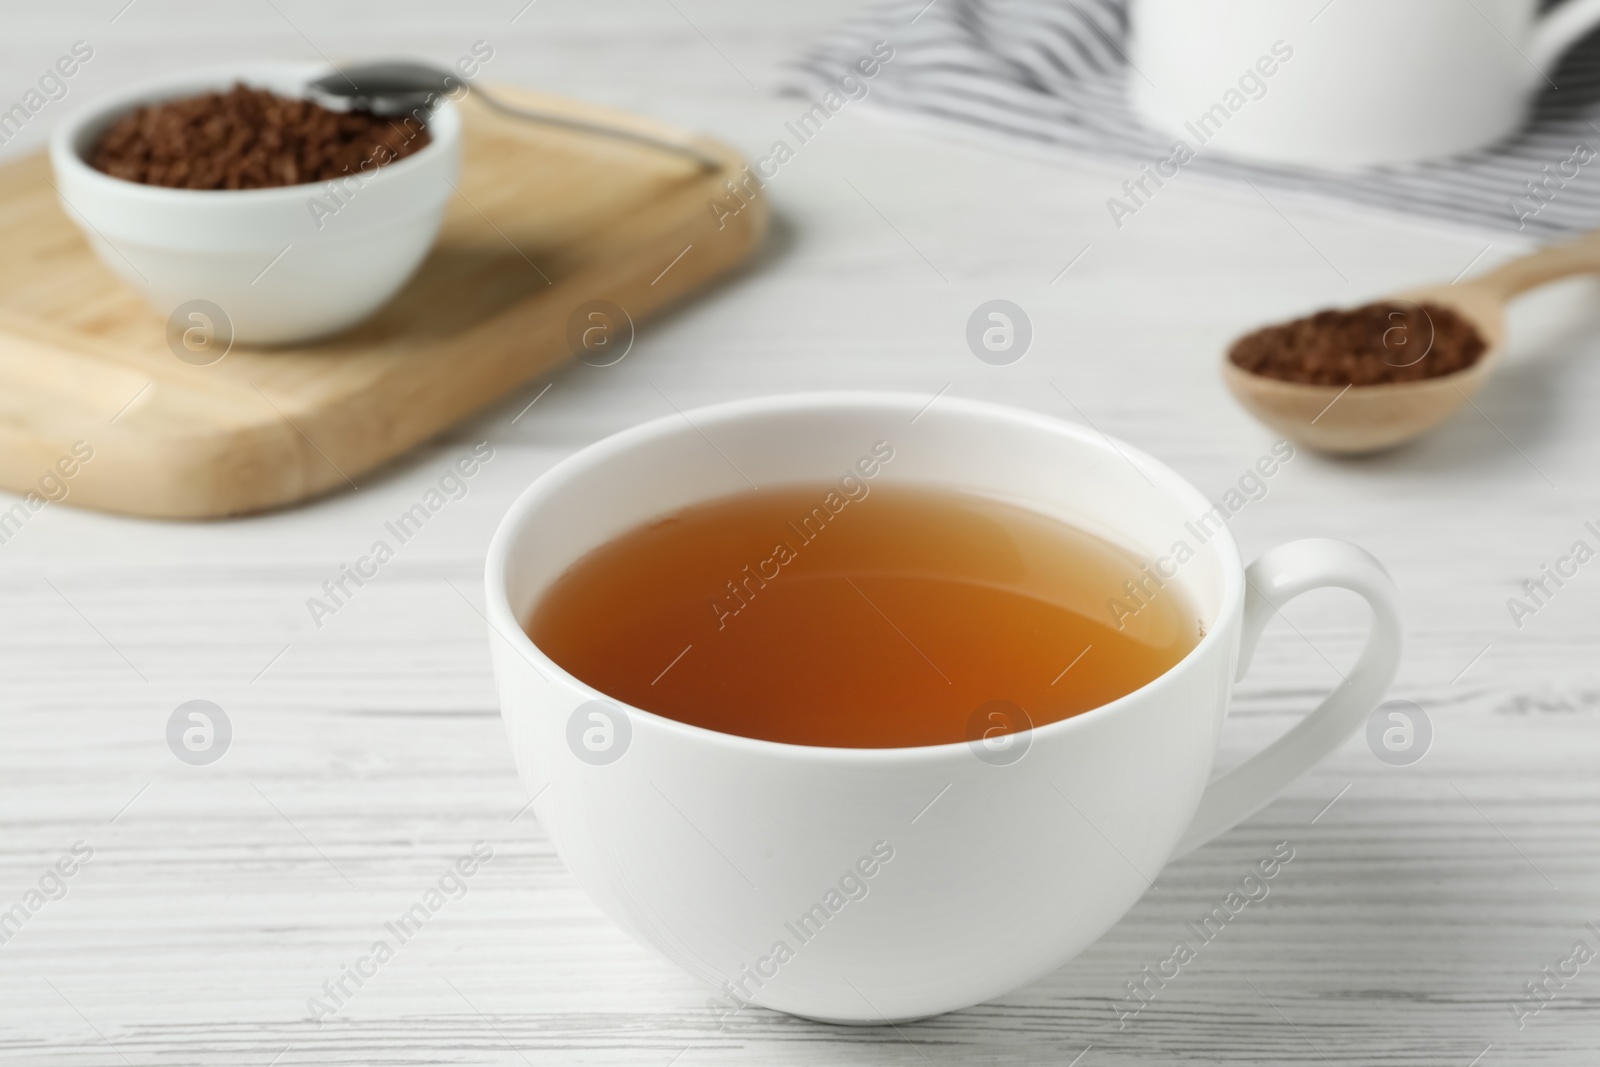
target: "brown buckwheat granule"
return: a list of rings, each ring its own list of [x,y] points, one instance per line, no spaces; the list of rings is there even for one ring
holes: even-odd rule
[[[1420,380],[1461,371],[1475,363],[1487,348],[1484,341],[1469,321],[1443,305],[1380,302],[1349,310],[1325,310],[1308,317],[1257,330],[1237,340],[1229,351],[1230,362],[1251,373],[1285,381],[1322,385],[1373,385]]]
[[[365,112],[337,112],[306,100],[294,99],[236,84],[232,89],[168,101],[135,110],[111,125],[89,157],[90,166],[115,177],[146,184],[189,189],[228,190],[264,188],[326,181],[381,166],[415,153],[430,142],[426,127],[413,116],[384,117]]]

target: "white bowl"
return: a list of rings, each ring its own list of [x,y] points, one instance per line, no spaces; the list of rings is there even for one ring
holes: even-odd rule
[[[53,131],[50,149],[60,201],[103,260],[165,318],[194,299],[212,302],[226,314],[232,340],[265,345],[297,342],[337,332],[358,323],[387,301],[408,280],[432,246],[459,172],[461,122],[454,105],[445,100],[429,118],[430,145],[408,157],[340,181],[251,190],[186,190],[146,185],[109,176],[87,165],[86,156],[113,122],[140,105],[229,88],[236,82],[290,96],[305,96],[305,85],[327,69],[321,65],[296,62],[258,64],[184,74],[128,89],[81,110]]]

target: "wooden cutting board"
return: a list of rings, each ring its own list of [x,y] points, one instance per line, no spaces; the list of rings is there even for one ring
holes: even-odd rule
[[[59,207],[43,153],[0,168],[0,485],[15,492],[58,496],[57,477],[65,483],[67,504],[152,517],[210,518],[270,509],[350,486],[362,475],[571,357],[569,321],[582,304],[605,299],[623,308],[635,323],[700,289],[753,252],[765,228],[764,197],[733,215],[711,209],[710,200],[737,206],[724,185],[744,164],[733,150],[704,138],[694,142],[723,163],[715,172],[656,149],[504,117],[469,97],[461,103],[465,124],[462,177],[434,249],[411,282],[369,321],[336,338],[306,346],[270,349],[234,348],[212,365],[194,366],[176,357],[166,341],[166,323],[101,264]],[[529,106],[685,139],[683,132],[599,107],[518,91],[497,91]]]

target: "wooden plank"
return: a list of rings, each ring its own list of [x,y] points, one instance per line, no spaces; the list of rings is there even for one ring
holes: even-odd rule
[[[109,273],[56,205],[46,158],[39,154],[0,170],[0,243],[9,253],[0,264],[0,485],[24,492],[79,439],[94,447],[95,459],[74,478],[71,504],[169,519],[213,517],[279,507],[339,488],[568,358],[567,319],[585,301],[602,298],[622,306],[636,323],[691,294],[744,259],[759,244],[765,225],[764,201],[723,220],[708,205],[743,164],[736,152],[709,140],[697,142],[723,164],[713,172],[658,150],[506,117],[466,97],[463,176],[432,253],[403,291],[368,321],[328,342],[276,349],[238,347],[215,365],[195,368],[174,357],[166,346],[163,320]],[[616,112],[529,93],[513,94],[528,105],[682,138],[678,131]]]

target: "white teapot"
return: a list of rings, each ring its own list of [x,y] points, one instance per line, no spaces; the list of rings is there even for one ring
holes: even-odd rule
[[[1343,169],[1410,162],[1471,152],[1508,137],[1523,123],[1535,94],[1553,86],[1560,55],[1600,21],[1600,0],[1567,0],[1541,16],[1537,0],[1130,0],[1130,87],[1136,110],[1149,125],[1182,140],[1195,152],[1212,151],[1245,159]]]

